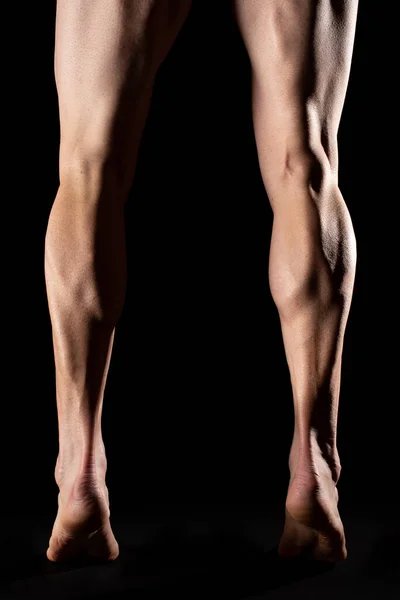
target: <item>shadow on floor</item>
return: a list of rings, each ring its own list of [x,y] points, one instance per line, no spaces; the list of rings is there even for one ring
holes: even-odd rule
[[[217,592],[233,600],[263,593],[331,570],[335,567],[330,563],[317,563],[301,559],[280,559],[276,548],[266,551],[260,546],[235,533],[219,532],[208,535],[189,536],[177,528],[163,528],[149,544],[137,546],[120,544],[120,557],[113,563],[107,565],[87,564],[54,565],[48,561],[44,553],[31,555],[26,547],[18,562],[11,564],[2,563],[1,576],[2,589],[11,593],[10,598],[35,596],[43,598],[93,598],[122,600],[140,597],[159,599],[167,593],[179,598],[205,598],[212,590],[213,596]],[[8,546],[8,554],[15,556],[18,540],[13,539],[15,548]]]

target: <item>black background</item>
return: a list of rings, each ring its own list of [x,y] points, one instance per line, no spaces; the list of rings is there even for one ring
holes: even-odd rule
[[[196,3],[172,50],[160,70],[141,147],[137,171],[126,210],[129,279],[127,301],[117,331],[103,410],[103,433],[108,455],[108,483],[113,511],[129,511],[153,505],[284,505],[288,475],[287,461],[294,425],[291,392],[277,312],[270,296],[267,273],[272,214],[260,176],[251,121],[249,63],[228,3],[204,3]],[[58,446],[53,353],[43,269],[44,238],[50,209],[57,190],[59,129],[57,97],[53,71],[55,2],[24,7],[7,56],[11,67],[4,100],[5,152],[3,226],[3,294],[4,338],[2,423],[3,461],[3,515],[24,512],[55,514],[58,494],[53,475]],[[358,264],[353,303],[346,333],[339,418],[338,443],[343,469],[339,489],[342,504],[354,508],[394,504],[396,479],[395,346],[397,276],[389,246],[395,240],[388,231],[395,217],[389,147],[395,114],[391,106],[384,39],[376,40],[384,17],[372,11],[372,3],[360,3],[351,75],[339,133],[340,187],[351,212],[358,243]]]

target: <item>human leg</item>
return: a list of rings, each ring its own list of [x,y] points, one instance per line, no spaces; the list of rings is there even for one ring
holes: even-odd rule
[[[274,214],[269,270],[270,289],[279,314],[293,392],[295,416],[295,428],[289,460],[290,480],[286,504],[286,523],[279,550],[282,556],[293,556],[309,548],[317,559],[340,560],[346,557],[345,535],[337,507],[338,495],[336,486],[341,468],[336,442],[341,362],[344,334],[352,297],[356,262],[356,242],[350,216],[338,185],[338,157],[337,134],[348,82],[354,39],[358,0],[272,0],[261,3],[254,0],[235,0],[236,15],[252,67],[253,119],[261,173]]]
[[[59,449],[55,477],[60,490],[58,511],[47,553],[49,560],[58,561],[85,553],[111,560],[118,556],[118,546],[110,527],[108,493],[105,483],[106,457],[101,432],[102,405],[115,328],[124,304],[126,281],[124,206],[133,179],[138,149],[150,102],[155,76],[189,11],[191,0],[169,0],[162,2],[147,0],[58,0],[56,20],[55,73],[59,104],[60,128],[60,185],[50,213],[45,242],[45,277],[53,337],[59,434]]]

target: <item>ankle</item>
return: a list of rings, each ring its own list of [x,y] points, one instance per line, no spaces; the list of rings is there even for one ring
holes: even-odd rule
[[[79,480],[82,479],[94,479],[105,476],[107,468],[107,461],[104,443],[101,436],[95,438],[95,440],[83,442],[81,441],[66,439],[60,437],[59,448],[59,452],[56,465],[56,479],[57,483],[62,481],[67,474],[69,479]]]
[[[329,439],[318,435],[315,431],[311,430],[307,435],[303,435],[295,434],[292,445],[289,458],[289,466],[292,478],[296,473],[315,472],[320,475],[322,472],[331,476],[335,484],[338,482],[341,472],[341,465],[335,439],[332,435]]]

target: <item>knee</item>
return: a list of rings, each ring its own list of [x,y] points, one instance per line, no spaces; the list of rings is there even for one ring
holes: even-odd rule
[[[274,181],[274,227],[270,258],[270,287],[275,302],[280,312],[293,314],[299,306],[307,305],[312,301],[324,302],[327,306],[337,302],[341,305],[351,297],[356,267],[356,240],[350,214],[331,169],[328,158],[321,153],[317,155],[309,150],[287,152],[280,174]]]
[[[350,214],[339,187],[335,164],[322,146],[316,149],[305,148],[293,150],[289,149],[286,153],[281,178],[281,184],[289,199],[295,198],[299,205],[300,213],[303,217],[305,227],[310,226],[309,234],[314,240],[314,244],[321,246],[333,272],[339,262],[344,270],[352,270],[356,260],[356,242]],[[293,208],[282,202],[276,208],[284,213]]]
[[[103,198],[107,198],[107,189],[115,199],[120,196],[126,198],[133,175],[129,169],[128,156],[121,156],[117,149],[113,149],[106,143],[98,142],[87,142],[60,146],[59,175],[60,187],[72,189],[75,195],[83,195],[88,200],[92,197],[99,198],[101,193]]]
[[[271,139],[260,138],[269,152],[262,151],[261,160],[261,166],[267,189],[269,194],[290,197],[290,189],[305,190],[311,193],[315,200],[323,200],[326,195],[328,188],[334,184],[338,185],[338,155],[337,138],[331,126],[325,123],[316,110],[307,104],[304,110],[305,114],[299,117],[296,110],[296,115],[281,135],[281,141],[275,142]]]
[[[308,146],[287,148],[284,154],[281,166],[278,172],[275,184],[283,188],[292,187],[304,189],[311,193],[314,199],[323,201],[328,189],[338,184],[334,166],[322,146],[317,149],[312,149]]]

